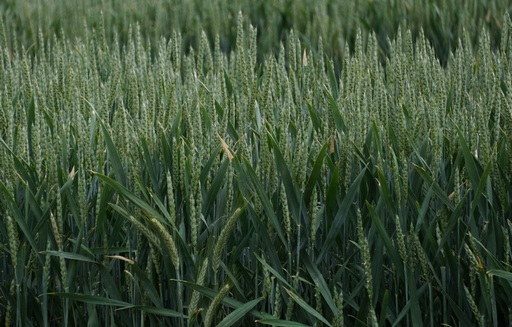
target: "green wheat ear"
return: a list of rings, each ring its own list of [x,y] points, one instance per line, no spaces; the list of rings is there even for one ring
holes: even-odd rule
[[[215,297],[214,297],[212,302],[206,313],[204,322],[204,326],[207,327],[211,326],[212,323],[217,309],[223,299],[231,289],[232,285],[228,284],[225,284],[219,291]]]
[[[193,291],[192,294],[189,304],[188,309],[188,313],[189,319],[193,319],[198,313],[198,306],[201,294],[197,291]],[[198,274],[197,275],[197,279],[196,281],[197,285],[204,285],[209,262],[208,258],[205,258],[204,261],[201,266]]]
[[[226,246],[229,237],[234,229],[237,222],[239,218],[243,211],[243,208],[237,208],[227,221],[220,234],[216,242],[213,252],[212,263],[213,270],[216,274],[220,266],[221,258]]]

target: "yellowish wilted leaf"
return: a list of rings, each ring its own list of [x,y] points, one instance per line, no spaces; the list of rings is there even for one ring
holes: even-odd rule
[[[121,260],[126,262],[130,264],[131,265],[132,265],[136,262],[135,261],[122,256],[116,255],[112,256],[105,256],[108,258]]]
[[[231,162],[233,158],[233,155],[227,144],[223,138],[218,134],[217,135],[221,143],[222,147],[224,151],[228,157],[229,161]]]

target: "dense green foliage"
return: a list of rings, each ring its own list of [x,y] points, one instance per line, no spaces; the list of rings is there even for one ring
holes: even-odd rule
[[[512,24],[508,15],[497,16],[507,2],[468,1],[467,7],[456,11],[456,2],[444,1],[447,11],[438,24],[428,23],[439,7],[413,3],[399,9],[394,1],[369,2],[353,7],[358,20],[334,20],[336,11],[348,10],[349,2],[301,2],[295,7],[286,2],[262,2],[246,20],[235,10],[250,9],[250,2],[227,6],[218,0],[201,12],[194,1],[175,6],[154,0],[139,8],[134,2],[101,2],[87,10],[80,32],[68,19],[77,18],[67,2],[29,6],[25,1],[7,1],[0,5],[2,12],[0,70],[0,322],[7,325],[230,326],[264,325],[283,326],[489,325],[507,326],[512,323],[511,215],[512,191]],[[462,33],[463,26],[472,27],[469,17],[481,18],[481,29]],[[136,22],[147,10],[154,13],[140,25]],[[324,39],[315,47],[309,39]],[[83,7],[87,1],[68,2]],[[311,15],[310,22],[296,18]]]
[[[454,50],[459,40],[466,32],[473,45],[477,44],[481,28],[486,27],[490,34],[492,47],[496,48],[500,39],[500,31],[503,27],[503,13],[512,12],[512,4],[508,1],[466,0],[421,1],[417,0],[400,1],[392,0],[367,1],[299,0],[275,0],[271,1],[227,0],[204,1],[200,0],[175,1],[169,0],[144,0],[142,5],[140,0],[40,0],[34,1],[22,0],[3,0],[0,5],[6,23],[16,35],[19,41],[29,50],[38,43],[38,32],[42,32],[44,38],[50,38],[54,35],[64,35],[70,40],[84,36],[84,26],[97,27],[102,23],[108,43],[117,38],[123,43],[128,41],[130,24],[140,23],[141,36],[152,43],[152,50],[156,51],[161,37],[169,39],[174,31],[181,32],[184,49],[188,51],[190,46],[198,47],[201,31],[205,31],[211,43],[219,34],[222,50],[230,50],[235,43],[238,11],[242,11],[249,21],[259,32],[257,38],[260,60],[264,54],[279,52],[279,42],[285,39],[292,28],[307,47],[318,47],[320,37],[324,51],[335,63],[342,58],[346,41],[353,50],[357,30],[362,30],[364,34],[374,32],[384,54],[389,54],[387,38],[394,38],[399,26],[404,30],[411,29],[415,38],[421,27],[432,44],[442,63],[446,62],[450,50]]]

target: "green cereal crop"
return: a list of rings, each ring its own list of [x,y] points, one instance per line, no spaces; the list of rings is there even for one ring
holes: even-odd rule
[[[511,211],[512,195],[512,25],[505,2],[444,1],[428,5],[414,1],[298,1],[293,6],[288,2],[168,1],[52,1],[3,1],[0,8],[0,322],[8,326],[75,326],[98,325],[137,326],[297,326],[478,325],[507,326],[512,323]],[[354,12],[353,18],[337,16],[341,12]]]

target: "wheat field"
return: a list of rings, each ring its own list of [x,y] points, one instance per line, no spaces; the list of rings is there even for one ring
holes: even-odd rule
[[[512,24],[506,2],[467,1],[462,9],[452,0],[429,5],[411,1],[400,7],[396,1],[364,1],[357,5],[349,1],[283,2],[214,1],[203,7],[201,2],[137,1],[7,1],[0,5],[0,173],[0,324],[14,326],[512,326],[512,207]],[[352,19],[337,19],[335,13],[356,12]]]

